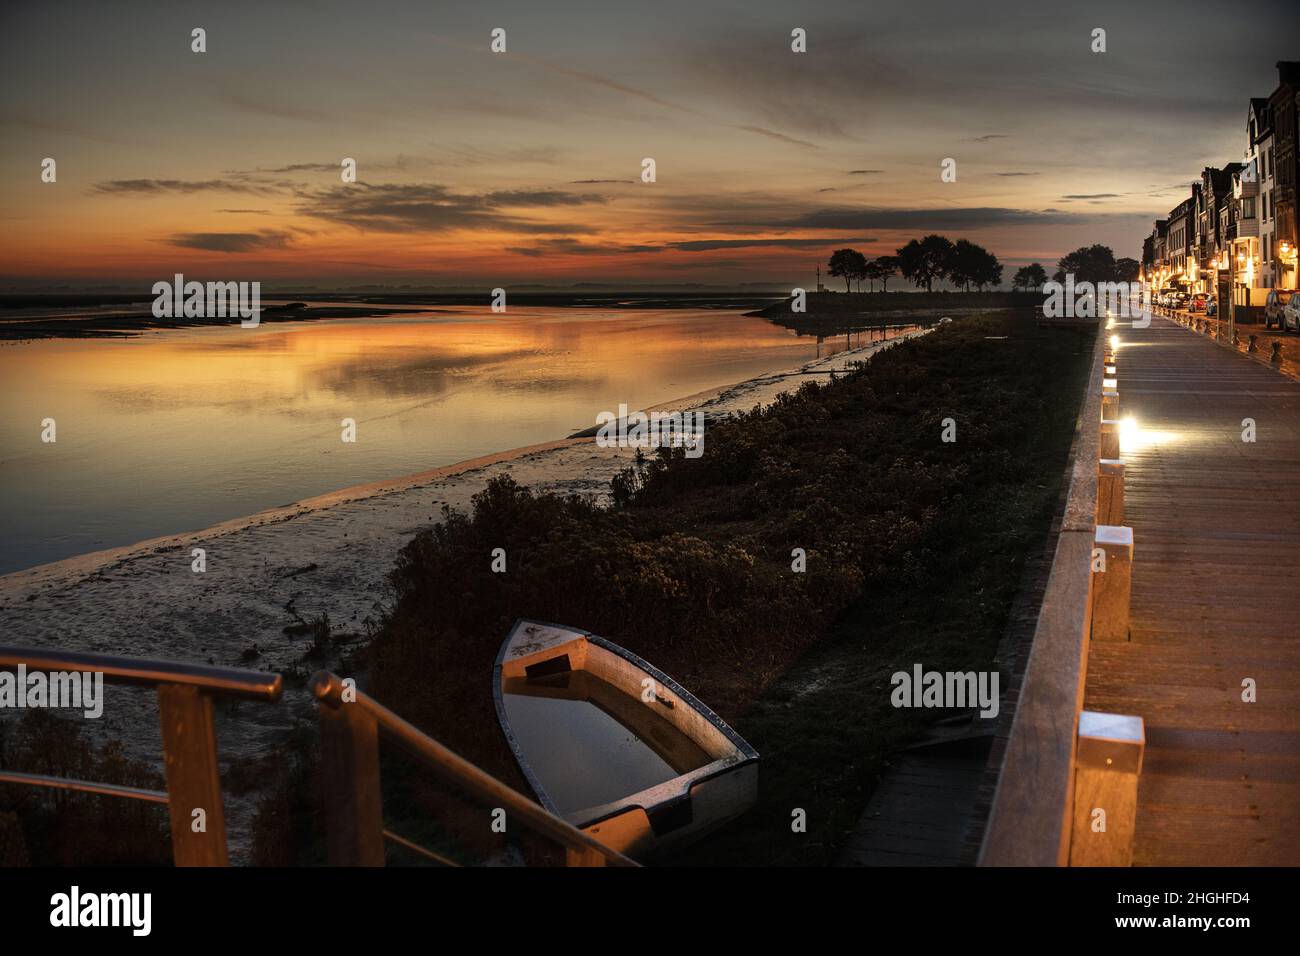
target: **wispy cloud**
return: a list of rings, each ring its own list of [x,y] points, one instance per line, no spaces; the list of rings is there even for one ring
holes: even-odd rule
[[[95,193],[107,195],[137,195],[190,194],[204,192],[238,192],[259,195],[281,195],[290,191],[290,184],[281,183],[255,182],[239,179],[184,180],[165,179],[131,179],[107,181],[95,184],[92,188]]]
[[[674,241],[667,243],[668,247],[678,251],[695,252],[752,247],[779,247],[794,248],[840,246],[852,243],[866,244],[876,241],[873,237],[813,237],[757,239],[719,239]]]
[[[541,240],[526,246],[506,247],[507,252],[532,257],[539,257],[556,254],[575,255],[620,255],[664,252],[665,247],[656,245],[585,243],[570,237]]]
[[[973,229],[1004,225],[1059,224],[1078,221],[1074,214],[1047,214],[1029,210],[1000,207],[916,208],[909,209],[889,208],[856,208],[844,207],[818,210],[796,217],[794,221],[771,225],[792,228],[835,228],[859,230],[876,229]]]
[[[173,235],[165,241],[174,246],[224,253],[244,253],[286,248],[290,240],[289,233],[267,230],[254,233],[229,233],[215,232],[185,233]]]
[[[811,142],[793,137],[764,127],[749,125],[735,125],[735,129],[760,135],[782,142],[807,148],[816,149],[821,149],[821,147]]]
[[[593,194],[576,194],[550,190],[510,190],[481,194],[457,193],[440,184],[372,184],[360,183],[301,194],[298,206],[299,213],[369,231],[388,232],[418,231],[437,232],[454,229],[484,230],[489,229],[511,230],[522,233],[589,233],[595,230],[580,224],[541,222],[502,211],[509,208],[552,207],[572,207],[605,201],[603,197]]]
[[[303,107],[278,101],[263,89],[256,97],[233,91],[222,92],[220,99],[226,104],[246,112],[269,116],[279,119],[318,122],[336,122],[338,118],[336,113]]]

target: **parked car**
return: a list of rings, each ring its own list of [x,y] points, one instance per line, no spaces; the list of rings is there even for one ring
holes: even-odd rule
[[[1208,299],[1205,293],[1197,293],[1192,295],[1189,301],[1188,310],[1192,312],[1205,312]]]
[[[1206,316],[1217,316],[1217,298],[1213,296],[1209,296],[1206,302],[1205,309]]]
[[[1283,308],[1282,316],[1283,318],[1282,329],[1300,332],[1300,295],[1292,294]]]
[[[1275,323],[1280,330],[1284,328],[1283,321],[1283,310],[1293,297],[1293,290],[1271,289],[1267,296],[1264,309],[1265,313],[1265,323],[1266,329],[1271,328]]]

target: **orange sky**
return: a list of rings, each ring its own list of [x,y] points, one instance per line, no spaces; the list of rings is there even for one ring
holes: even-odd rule
[[[809,282],[813,266],[842,244],[879,255],[931,230],[981,241],[1011,267],[1100,240],[1133,257],[1151,220],[1175,204],[1202,166],[1240,158],[1247,98],[1272,89],[1270,38],[1258,38],[1239,56],[1221,21],[1209,32],[1193,12],[1153,33],[1154,15],[1107,2],[1075,22],[1026,3],[1008,32],[961,3],[884,5],[867,28],[854,4],[794,12],[780,4],[555,5],[507,4],[449,12],[417,3],[394,3],[377,17],[340,2],[302,10],[177,4],[140,6],[81,3],[4,12],[0,177],[0,281],[7,286],[68,282],[146,285],[172,274],[328,287],[358,283],[508,286],[511,282]],[[1108,53],[1088,49],[1092,19],[1110,23]],[[1219,52],[1194,71],[1175,70],[1204,43]],[[807,30],[808,53],[790,51],[791,25]],[[507,53],[489,51],[490,30],[507,29]],[[358,160],[358,183],[341,181],[342,158]],[[657,160],[657,182],[640,182],[642,157]],[[192,53],[190,30],[207,30],[207,53]],[[940,161],[957,160],[957,182],[940,182]],[[44,157],[57,159],[57,183],[39,179]],[[1172,52],[1169,31],[1187,34]]]

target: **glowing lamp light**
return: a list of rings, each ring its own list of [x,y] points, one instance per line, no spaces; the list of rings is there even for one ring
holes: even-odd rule
[[[1120,342],[1118,335],[1110,335],[1110,345],[1112,349],[1118,349]]]
[[[1127,416],[1121,420],[1120,427],[1120,439],[1121,451],[1128,450],[1133,450],[1136,446],[1139,433],[1139,429],[1138,424],[1133,416]]]

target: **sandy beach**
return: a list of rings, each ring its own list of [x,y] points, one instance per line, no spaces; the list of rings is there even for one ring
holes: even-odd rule
[[[535,490],[607,498],[610,479],[634,458],[635,450],[599,447],[592,438],[569,438],[503,452],[412,475],[344,489],[195,531],[162,537],[23,570],[0,578],[0,622],[6,643],[251,667],[272,672],[319,666],[302,662],[309,638],[284,634],[285,627],[327,613],[335,636],[362,640],[368,622],[378,622],[388,599],[385,578],[402,546],[419,530],[438,520],[443,505],[464,511],[489,480],[504,473]],[[278,736],[297,720],[311,717],[307,692],[291,683],[280,706],[243,705],[223,707],[220,718],[223,770],[234,761],[245,765],[226,793],[233,851],[240,851],[256,792],[257,765],[273,760]],[[809,381],[822,381],[911,335],[835,354],[791,369],[655,406],[660,411],[700,409],[710,422],[769,402]],[[132,755],[157,762],[159,741],[153,695],[115,687],[98,730],[121,738]],[[191,571],[192,548],[206,549],[206,573]],[[258,653],[250,662],[240,657],[255,645]]]

